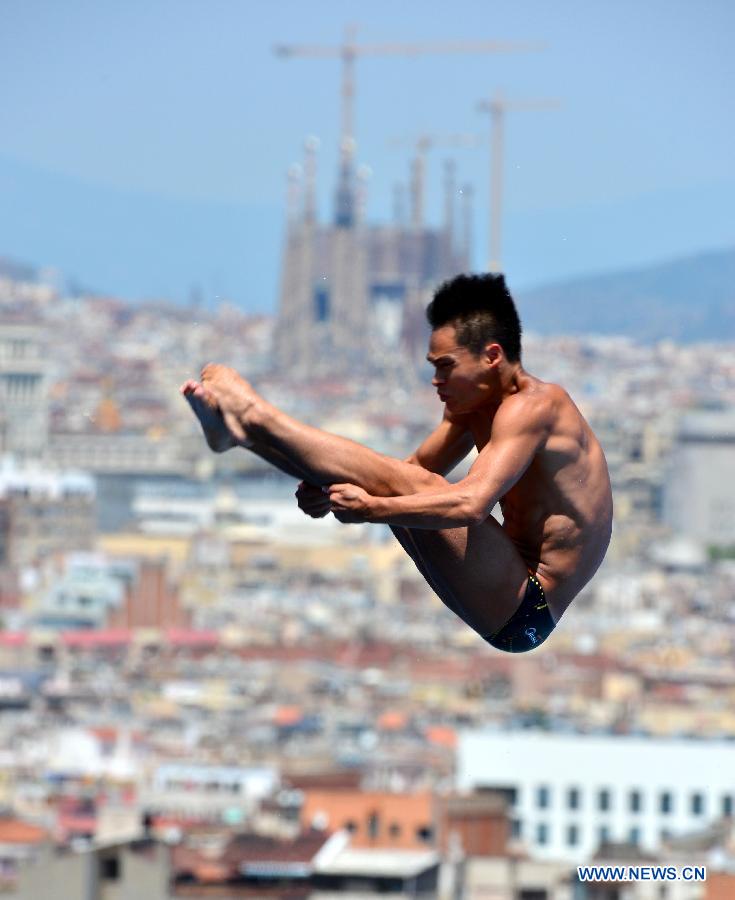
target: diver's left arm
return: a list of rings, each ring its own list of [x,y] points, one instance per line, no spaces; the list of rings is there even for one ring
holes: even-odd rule
[[[486,519],[499,499],[506,494],[521,477],[548,436],[550,430],[548,410],[535,399],[515,396],[504,401],[495,417],[490,438],[464,479],[439,491],[392,497],[375,497],[352,485],[333,485],[330,489],[331,509],[340,521],[370,522],[433,530],[478,524]]]

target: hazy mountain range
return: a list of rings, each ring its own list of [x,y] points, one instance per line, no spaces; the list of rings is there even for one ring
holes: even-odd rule
[[[517,296],[525,330],[546,333],[574,333],[621,334],[648,341],[670,338],[680,341],[735,340],[735,248],[704,253],[659,264],[572,279],[524,291]]]
[[[655,265],[576,278],[519,292],[517,298],[524,326],[527,331],[550,333],[625,335],[647,342],[670,338],[682,342],[735,340],[735,248],[704,253]],[[33,267],[0,256],[0,273],[19,278],[32,278],[36,275]]]

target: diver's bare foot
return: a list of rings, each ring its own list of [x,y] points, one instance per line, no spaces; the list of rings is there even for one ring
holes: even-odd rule
[[[204,386],[193,380],[188,380],[180,387],[180,391],[188,402],[201,424],[207,444],[213,452],[221,453],[238,445],[238,441],[228,428],[214,397]]]
[[[255,427],[261,411],[267,404],[257,393],[250,383],[243,378],[235,369],[221,364],[209,363],[201,370],[201,384],[212,396],[223,417],[226,426],[239,442],[245,444],[252,443],[247,432]]]

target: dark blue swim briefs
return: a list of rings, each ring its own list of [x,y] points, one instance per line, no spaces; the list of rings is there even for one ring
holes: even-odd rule
[[[551,615],[542,585],[533,574],[529,574],[525,595],[517,610],[501,628],[490,636],[483,636],[486,641],[499,650],[512,653],[526,652],[537,647],[549,636],[556,624]]]

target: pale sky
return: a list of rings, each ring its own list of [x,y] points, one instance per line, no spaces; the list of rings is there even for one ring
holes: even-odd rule
[[[365,58],[357,62],[356,134],[359,162],[371,167],[367,216],[374,221],[390,220],[394,184],[407,178],[412,139],[421,133],[482,135],[485,143],[475,149],[433,148],[428,158],[428,221],[438,224],[442,216],[441,164],[448,155],[457,161],[459,179],[476,188],[474,267],[482,270],[487,257],[489,174],[489,120],[477,111],[478,101],[500,89],[510,99],[558,98],[560,108],[507,114],[503,260],[512,286],[521,287],[581,274],[658,261],[735,244],[735,53],[735,5],[726,0],[597,0],[457,0],[453,2],[255,2],[251,0],[0,0],[0,255],[63,270],[93,287],[133,299],[160,295],[183,301],[196,283],[210,301],[225,295],[250,310],[275,309],[287,171],[311,133],[319,138],[319,204],[322,217],[331,216],[339,126],[339,63],[331,59],[278,59],[271,50],[275,43],[339,44],[346,24],[357,23],[359,43],[489,39],[545,42],[539,53]]]

